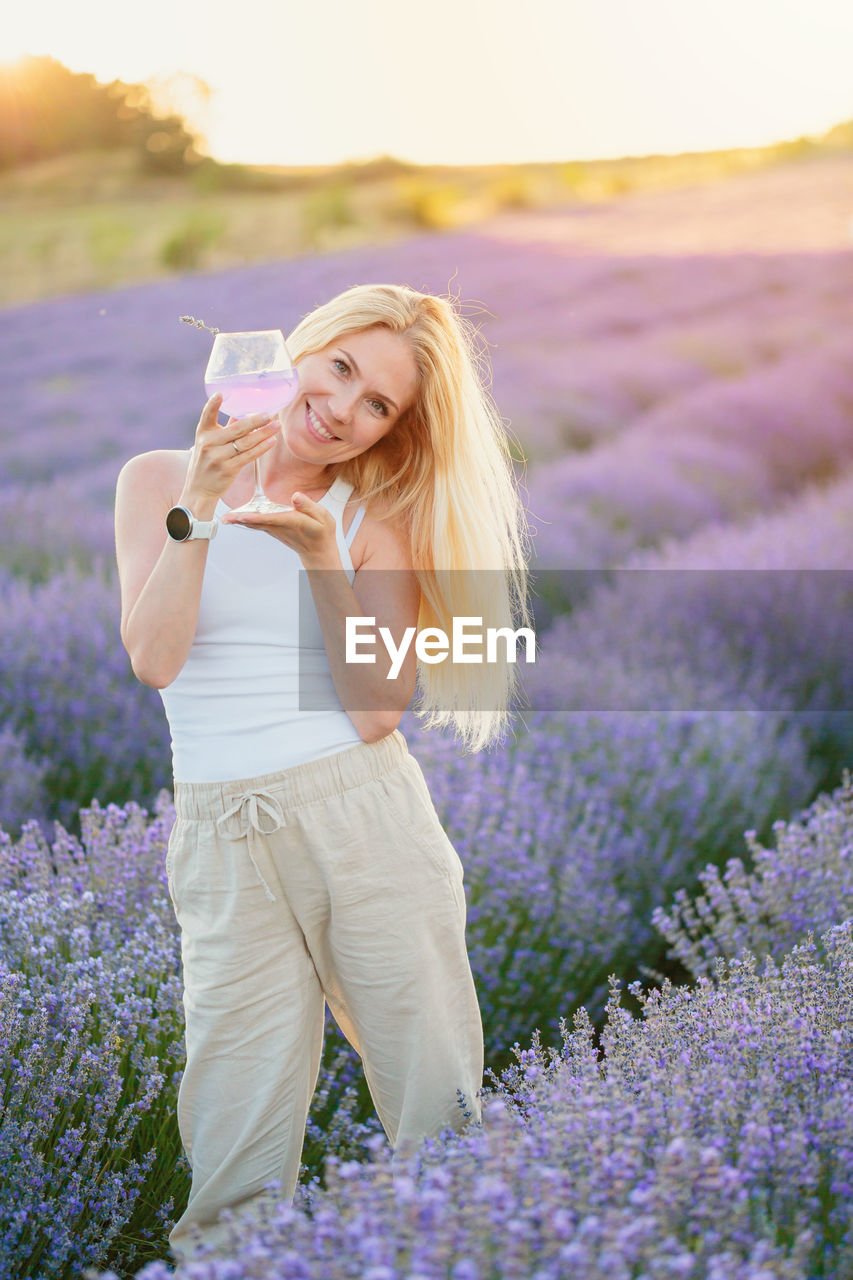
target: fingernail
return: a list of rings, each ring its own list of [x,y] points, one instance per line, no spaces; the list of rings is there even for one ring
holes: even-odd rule
[[[295,503],[301,502],[303,500],[303,496],[300,492],[295,492],[292,496],[292,501]]]

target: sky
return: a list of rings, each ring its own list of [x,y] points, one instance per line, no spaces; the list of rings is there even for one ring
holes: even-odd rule
[[[223,161],[293,165],[332,164],[389,155],[421,164],[464,164],[567,160],[755,146],[823,131],[853,116],[853,5],[850,0],[524,0],[323,0],[298,6],[287,0],[152,0],[126,7],[111,0],[47,0],[11,6],[0,28],[0,62],[49,53],[74,71],[88,71],[104,82],[182,79],[185,90],[197,76],[211,89],[209,100],[192,91],[178,101],[206,137],[208,152]]]

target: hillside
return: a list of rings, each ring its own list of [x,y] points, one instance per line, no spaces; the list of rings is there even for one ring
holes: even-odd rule
[[[486,225],[499,218],[500,236],[513,236],[512,225],[548,240],[565,238],[581,249],[629,252],[717,251],[729,244],[747,247],[757,221],[743,211],[745,190],[765,205],[770,241],[760,232],[754,247],[835,248],[848,245],[853,203],[849,139],[843,129],[820,140],[806,140],[757,149],[554,164],[421,168],[384,156],[367,164],[313,169],[254,168],[203,161],[185,177],[145,176],[132,152],[80,152],[0,172],[0,306],[142,282],[190,271],[211,271],[258,262],[402,241],[425,230],[440,231]],[[706,239],[713,218],[712,244]]]

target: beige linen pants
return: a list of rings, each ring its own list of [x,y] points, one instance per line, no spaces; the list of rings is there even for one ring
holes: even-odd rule
[[[227,1240],[227,1226],[217,1221],[221,1209],[254,1210],[263,1198],[292,1199],[298,1176],[307,1115],[320,1068],[326,1001],[347,1039],[361,1056],[369,1091],[396,1156],[404,1155],[426,1137],[479,1120],[484,1048],[481,1018],[465,943],[466,908],[462,864],[438,821],[422,772],[399,730],[386,738],[272,774],[223,784],[175,784],[176,819],[165,858],[169,891],[181,932],[187,1061],[178,1096],[178,1124],[193,1176],[189,1202],[168,1238],[178,1262],[188,1261],[200,1240],[219,1249]],[[270,1179],[282,1183],[277,1192],[263,1191]]]

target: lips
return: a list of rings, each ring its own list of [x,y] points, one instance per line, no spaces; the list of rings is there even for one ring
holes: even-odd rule
[[[322,442],[332,442],[341,439],[333,435],[320,417],[316,413],[311,406],[306,403],[306,421],[309,432],[317,439]],[[322,433],[328,431],[328,436]]]

